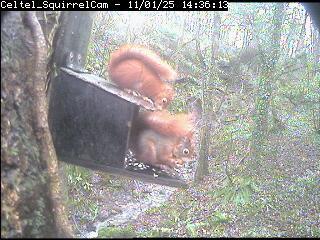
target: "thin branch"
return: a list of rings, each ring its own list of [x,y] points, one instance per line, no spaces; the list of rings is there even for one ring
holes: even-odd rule
[[[197,39],[194,38],[180,45],[176,50],[177,51],[175,51],[170,55],[167,57],[170,59],[176,54],[180,52],[182,48],[183,50],[185,46],[190,43],[194,41],[195,40]]]
[[[196,42],[196,53],[201,64],[203,68],[203,69],[207,69],[208,68],[206,63],[205,62],[204,56],[203,56],[201,52],[199,39],[197,39]]]

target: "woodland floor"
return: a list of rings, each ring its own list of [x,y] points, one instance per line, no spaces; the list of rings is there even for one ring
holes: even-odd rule
[[[81,219],[74,214],[79,230],[92,233],[84,236],[116,237],[252,237],[320,237],[320,148],[301,137],[293,138],[275,137],[272,140],[273,150],[262,166],[263,171],[252,182],[257,186],[247,201],[241,194],[237,197],[238,192],[245,190],[252,183],[243,181],[245,188],[238,187],[237,183],[241,182],[241,178],[235,178],[233,186],[223,187],[223,176],[213,172],[199,184],[190,186],[188,190],[170,188],[158,185],[143,183],[139,181],[114,178],[107,179],[108,183],[103,183],[103,177],[96,175],[97,185],[101,187],[100,192],[95,194],[90,194],[91,201],[95,201],[99,205],[98,212],[93,220]],[[223,189],[231,190],[234,194],[226,201],[225,194],[216,195],[219,191],[223,193]],[[96,229],[98,220],[103,223]],[[211,171],[216,166],[210,166]]]

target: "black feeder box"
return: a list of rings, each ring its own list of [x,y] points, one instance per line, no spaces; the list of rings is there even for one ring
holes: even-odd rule
[[[119,175],[136,178],[144,181],[169,186],[186,188],[187,184],[179,177],[174,175],[170,175],[158,168],[140,163],[129,155],[128,146],[131,131],[131,127],[134,123],[141,106],[148,110],[154,110],[151,103],[121,90],[113,85],[108,83],[103,79],[92,74],[76,72],[66,68],[61,68],[60,74],[51,83],[49,107],[49,124],[58,160],[96,170],[104,171],[114,175]]]

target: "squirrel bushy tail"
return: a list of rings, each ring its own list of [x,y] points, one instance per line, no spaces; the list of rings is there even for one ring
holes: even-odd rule
[[[169,81],[173,81],[177,78],[177,74],[170,65],[166,63],[156,54],[152,51],[146,48],[136,45],[125,45],[120,48],[111,54],[109,66],[109,70],[115,67],[124,60],[135,59],[139,60],[145,64],[150,69],[154,72],[164,80]]]

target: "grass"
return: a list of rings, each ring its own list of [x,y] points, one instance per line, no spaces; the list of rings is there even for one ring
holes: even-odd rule
[[[256,183],[253,180],[248,177],[235,177],[230,181],[226,181],[226,184],[221,188],[217,190],[211,191],[209,191],[209,194],[213,195],[213,196],[221,199],[224,203],[231,202],[232,202],[237,205],[242,205],[247,203],[250,202],[251,194],[258,190]]]
[[[136,237],[136,236],[135,232],[131,226],[122,227],[118,227],[113,226],[109,227],[103,227],[99,230],[98,234],[98,238],[129,238]]]
[[[92,171],[85,168],[73,165],[71,165],[65,164],[66,168],[66,171],[68,179],[69,186],[72,188],[82,188],[87,191],[91,191],[93,184],[91,183]]]
[[[263,170],[261,175],[250,177],[244,175],[245,171],[238,170],[237,174],[231,175],[231,180],[227,179],[222,183],[212,174],[199,184],[194,184],[187,190],[178,190],[165,202],[161,206],[152,208],[141,214],[137,220],[126,226],[101,228],[99,232],[99,237],[117,238],[132,237],[320,237],[319,229],[320,223],[319,217],[320,209],[319,205],[320,197],[320,179],[318,175],[320,168],[318,163],[314,164],[308,159],[315,156],[311,149],[305,150],[302,154],[303,149],[294,144],[289,146],[291,151],[283,155],[283,150],[274,152],[275,156],[269,158],[263,163],[269,167]],[[74,198],[78,208],[84,208],[91,214],[80,214],[83,219],[95,219],[101,209],[94,202],[81,198],[81,202]],[[91,177],[84,172],[75,171],[72,176],[73,184],[90,193],[90,188],[86,189],[83,183]],[[111,190],[117,191],[123,187],[123,182],[118,179],[107,176],[103,179]],[[215,173],[220,168],[212,164],[210,173]],[[133,190],[132,194],[142,197]],[[293,145],[296,149],[291,149]]]
[[[66,174],[68,182],[69,196],[73,196],[68,198],[68,204],[70,208],[74,214],[73,214],[78,220],[81,225],[87,222],[91,222],[95,220],[99,214],[100,208],[97,202],[93,200],[86,196],[92,195],[94,187],[92,183],[92,171],[82,167],[71,165],[65,164]]]
[[[143,227],[138,223],[133,225],[137,230],[137,236],[146,237],[265,237],[320,237],[319,207],[320,191],[319,183],[320,179],[315,173],[297,177],[293,176],[285,168],[274,171],[275,176],[267,176],[267,178],[258,178],[254,181],[247,177],[238,177],[233,179],[232,183],[227,182],[219,187],[210,179],[201,186],[194,186],[190,189],[175,192],[170,201],[159,207],[150,209],[138,221],[144,220]]]

